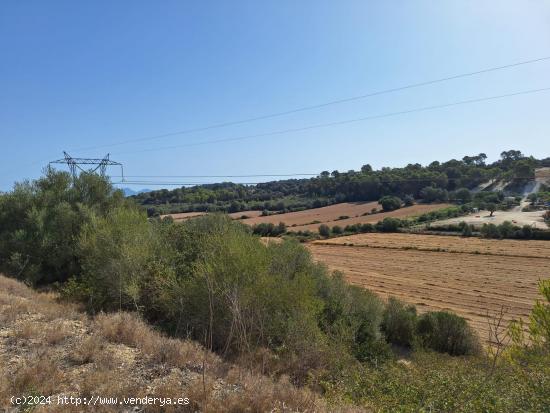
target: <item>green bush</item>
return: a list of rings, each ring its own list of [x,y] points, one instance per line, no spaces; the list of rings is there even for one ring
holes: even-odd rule
[[[416,328],[416,333],[420,341],[421,345],[439,352],[445,352],[451,355],[470,355],[479,354],[481,350],[479,340],[475,333],[467,323],[465,319],[454,314],[443,311],[425,313],[419,319]]]
[[[386,217],[381,221],[377,222],[375,226],[378,231],[385,232],[396,232],[403,224],[403,223],[400,219],[391,217]]]
[[[123,208],[117,208],[109,213],[106,217],[95,217],[83,227],[78,247],[82,265],[82,274],[78,277],[82,287],[87,293],[87,301],[90,309],[95,311],[102,310],[129,309],[141,311],[140,298],[141,286],[148,262],[152,260],[156,241],[156,235],[153,231],[153,226],[146,220],[146,215],[137,209]]]
[[[334,227],[333,225],[331,232],[335,235],[339,235],[343,233],[343,229],[340,226],[336,225]]]
[[[328,225],[324,224],[321,224],[318,229],[319,235],[321,235],[323,237],[329,237],[330,235],[330,229]]]
[[[415,306],[406,305],[393,297],[390,297],[385,309],[382,324],[382,331],[383,329],[387,341],[393,344],[401,345],[411,347],[414,341],[417,315]]]
[[[369,223],[364,223],[366,224],[362,224],[360,228],[360,232],[363,233],[373,232],[375,228],[374,228],[373,224]]]
[[[395,196],[394,196],[387,195],[383,197],[377,202],[383,207],[381,208],[385,211],[392,211],[400,208],[402,203],[401,199]]]
[[[389,350],[382,337],[380,329],[384,308],[382,301],[374,294],[362,288],[349,285],[340,273],[336,273],[331,277],[325,277],[319,278],[319,294],[324,303],[321,315],[321,327],[328,336],[341,347],[349,349],[360,361],[372,361],[386,359],[389,355]]]
[[[484,223],[480,230],[481,234],[484,238],[500,238],[501,234],[496,225],[491,223]]]
[[[124,198],[122,192],[113,189],[109,182],[96,175],[83,173],[73,180],[70,174],[47,168],[44,176],[35,181],[16,184],[13,191],[5,194],[0,194],[0,271],[33,284],[43,284],[66,281],[69,277],[79,274],[81,270],[78,249],[78,241],[82,228],[94,218],[104,216],[114,208],[129,204]]]

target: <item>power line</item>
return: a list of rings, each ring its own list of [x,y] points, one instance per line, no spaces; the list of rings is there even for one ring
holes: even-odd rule
[[[221,184],[221,182],[171,182],[137,181],[123,181],[119,182],[113,182],[113,184],[120,185],[147,185],[170,186],[187,186],[212,185]],[[372,177],[377,180],[373,183],[385,184],[411,182],[431,182],[443,179],[454,182],[462,180],[460,178],[450,178],[442,176],[438,177],[413,178],[395,179],[379,179],[375,176]],[[235,182],[236,185],[254,185],[263,184],[269,182]],[[508,180],[522,180],[528,178],[511,178]],[[346,172],[341,173],[345,174]]]
[[[517,96],[537,93],[549,91],[550,87],[542,88],[516,92],[501,95],[472,99],[437,105],[421,107],[412,109],[369,116],[339,121],[312,125],[304,127],[286,129],[272,132],[242,136],[230,138],[223,138],[198,142],[176,145],[152,148],[126,152],[120,152],[115,154],[119,155],[159,151],[180,148],[226,142],[238,141],[255,138],[271,136],[335,126],[390,117],[444,108],[475,103],[500,99]]]
[[[262,174],[240,175],[125,175],[124,178],[231,178],[254,177],[282,177],[305,176],[315,176],[320,175],[317,173],[293,173],[289,174]],[[122,177],[122,175],[110,175],[113,177]]]
[[[382,90],[367,93],[360,95],[297,108],[233,121],[224,122],[202,127],[193,128],[146,137],[129,139],[122,141],[107,144],[81,148],[75,150],[90,150],[122,145],[132,143],[158,139],[215,129],[238,125],[287,115],[312,110],[334,105],[365,99],[371,97],[392,93],[399,91],[426,86],[457,79],[474,76],[481,74],[520,66],[550,60],[550,56],[523,61],[515,63],[487,68],[479,70],[411,84]]]

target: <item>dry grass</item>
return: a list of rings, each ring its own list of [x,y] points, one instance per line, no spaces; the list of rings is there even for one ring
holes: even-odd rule
[[[453,237],[395,234],[363,234],[309,244],[309,248],[316,259],[325,263],[332,269],[342,271],[351,283],[365,287],[383,296],[394,296],[416,306],[420,312],[431,310],[448,310],[465,317],[484,339],[488,338],[487,312],[496,314],[503,306],[506,310],[505,322],[520,318],[527,318],[536,299],[540,297],[537,288],[538,280],[550,274],[550,263],[544,241],[501,241]]]
[[[297,388],[284,379],[276,381],[266,376],[228,364],[196,343],[168,338],[149,326],[133,313],[101,314],[92,319],[78,312],[74,306],[56,302],[54,295],[38,293],[15,281],[0,276],[0,301],[3,322],[0,326],[0,409],[9,407],[9,398],[13,395],[59,395],[87,397],[93,395],[109,397],[188,397],[192,403],[187,406],[165,406],[155,405],[143,406],[143,411],[155,413],[168,412],[306,412],[340,411],[327,406],[319,396],[304,388]],[[54,404],[36,409],[41,412],[121,412],[120,406],[58,406]]]
[[[33,393],[44,395],[57,393],[58,389],[63,383],[63,374],[47,350],[34,353],[28,358],[16,369],[11,377],[10,383],[10,394],[16,395],[25,394],[27,395]]]
[[[172,367],[181,368],[197,369],[200,362],[204,357],[204,351],[202,347],[193,342],[173,339],[166,337],[152,329],[148,325],[133,314],[121,312],[113,314],[101,314],[96,317],[97,332],[102,335],[105,339],[113,343],[118,343],[137,348],[142,354],[146,356],[149,362],[155,364],[167,364]],[[212,363],[222,363],[215,355],[211,354],[209,358]]]

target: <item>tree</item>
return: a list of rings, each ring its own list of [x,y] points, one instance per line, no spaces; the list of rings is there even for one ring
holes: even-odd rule
[[[405,195],[403,199],[404,204],[406,207],[414,205],[414,198],[410,195]]]
[[[342,234],[343,232],[343,231],[342,227],[336,225],[332,227],[332,233],[336,235]]]
[[[487,209],[490,213],[490,217],[492,217],[494,212],[495,212],[497,208],[495,203],[490,202],[485,204],[485,209]]]
[[[424,188],[419,192],[424,201],[429,203],[434,202],[444,202],[448,200],[448,193],[445,189],[433,187],[434,186],[429,186]]]
[[[534,178],[534,167],[532,163],[527,159],[523,159],[514,163],[513,170],[513,175],[515,179],[522,180],[526,180]]]
[[[392,211],[400,208],[401,206],[402,200],[397,197],[388,195],[383,197],[377,202],[383,207],[381,208],[385,211]]]
[[[462,203],[466,203],[471,201],[472,200],[472,196],[470,192],[467,188],[461,188],[457,190],[456,190],[454,194],[455,199],[461,202]]]
[[[372,166],[370,164],[366,164],[361,167],[361,172],[366,173],[372,172],[373,170]]]

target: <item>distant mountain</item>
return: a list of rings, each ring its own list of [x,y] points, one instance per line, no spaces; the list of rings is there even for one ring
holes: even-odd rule
[[[121,189],[126,197],[137,195],[142,193],[151,192],[151,189],[143,189],[136,191],[130,188],[121,188]]]

